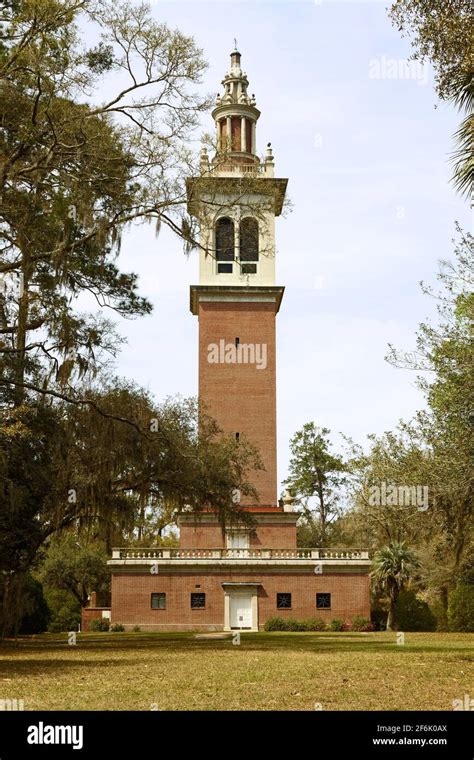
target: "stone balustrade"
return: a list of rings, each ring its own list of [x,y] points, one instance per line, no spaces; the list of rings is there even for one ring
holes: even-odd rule
[[[332,560],[357,561],[369,559],[369,554],[367,550],[359,549],[313,548],[281,549],[240,549],[228,548],[206,549],[162,548],[113,548],[112,553],[112,559],[129,560],[194,560],[248,559],[253,560]]]
[[[208,172],[204,172],[206,176],[225,176],[229,177],[243,175],[262,176],[273,177],[274,173],[274,169],[273,164],[268,163],[252,164],[225,162],[223,162],[210,168]]]

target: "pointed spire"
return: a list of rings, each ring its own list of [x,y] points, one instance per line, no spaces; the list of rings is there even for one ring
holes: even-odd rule
[[[238,49],[237,44],[237,40],[238,39],[234,38],[234,48],[231,54],[231,71],[234,70],[234,71],[239,70],[239,73],[241,73],[240,69],[240,65],[241,55]]]

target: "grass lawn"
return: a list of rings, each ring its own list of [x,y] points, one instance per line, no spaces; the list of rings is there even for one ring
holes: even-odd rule
[[[274,633],[242,634],[240,646],[232,645],[232,638],[211,640],[195,639],[192,633],[175,634],[113,633],[78,634],[76,647],[67,644],[67,635],[45,634],[6,641],[0,647],[0,699],[23,699],[26,710],[313,710],[318,702],[323,710],[452,710],[452,701],[474,693],[474,636],[469,634],[406,633],[404,645],[397,645],[395,633],[325,633]]]

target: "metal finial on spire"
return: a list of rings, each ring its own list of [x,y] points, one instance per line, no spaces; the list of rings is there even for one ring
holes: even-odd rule
[[[238,52],[237,41],[236,37],[235,39],[234,37],[234,51],[237,52]]]

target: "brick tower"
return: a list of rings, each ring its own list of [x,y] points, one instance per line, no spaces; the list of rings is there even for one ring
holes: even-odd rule
[[[199,399],[224,432],[245,437],[257,446],[265,469],[254,473],[252,479],[259,496],[258,504],[244,503],[249,510],[280,511],[277,500],[276,443],[276,355],[275,322],[285,288],[275,285],[275,219],[281,212],[288,180],[275,178],[272,150],[268,143],[264,162],[256,154],[256,126],[260,114],[253,95],[248,95],[248,78],[241,68],[241,54],[235,49],[231,55],[230,69],[222,81],[224,92],[218,96],[212,115],[216,126],[217,150],[211,161],[205,149],[201,152],[200,176],[188,179],[188,211],[198,219],[200,227],[200,266],[199,285],[190,286],[190,310],[199,318]]]

